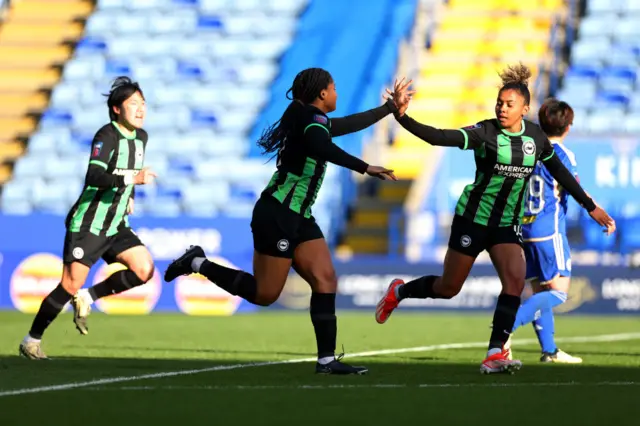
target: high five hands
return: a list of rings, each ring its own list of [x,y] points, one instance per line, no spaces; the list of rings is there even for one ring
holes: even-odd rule
[[[382,96],[387,100],[392,100],[395,104],[398,109],[398,115],[399,117],[403,116],[407,109],[412,98],[412,95],[417,92],[414,90],[409,90],[409,86],[412,84],[413,80],[409,80],[408,82],[404,83],[405,79],[404,77],[399,81],[396,79],[394,83],[394,90],[386,89],[386,95]]]

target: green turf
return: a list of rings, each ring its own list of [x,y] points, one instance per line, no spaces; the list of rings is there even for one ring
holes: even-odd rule
[[[574,366],[540,364],[537,344],[518,344],[516,340],[536,338],[530,326],[517,332],[514,353],[525,365],[516,375],[481,376],[478,369],[487,348],[434,350],[351,359],[347,362],[369,366],[370,375],[359,377],[315,376],[312,363],[260,366],[106,384],[73,389],[0,397],[0,425],[51,423],[69,425],[166,425],[194,423],[246,425],[325,425],[339,423],[350,425],[389,425],[400,424],[477,425],[507,422],[523,425],[559,424],[594,425],[636,425],[640,416],[640,339],[610,342],[566,343],[558,346],[585,359],[585,364]],[[91,315],[89,336],[77,335],[69,314],[61,315],[46,333],[43,348],[53,360],[49,362],[28,361],[17,357],[17,345],[28,329],[32,316],[0,312],[0,392],[118,377],[128,378],[146,374],[199,369],[218,366],[313,357],[315,343],[308,315],[273,312],[224,318],[155,315],[138,317]],[[343,313],[339,317],[339,350],[343,343],[347,353],[455,343],[484,342],[489,338],[491,315],[405,314],[398,312],[383,326],[376,324],[372,314]],[[586,336],[621,333],[640,333],[640,319],[566,316],[557,318],[557,337]]]

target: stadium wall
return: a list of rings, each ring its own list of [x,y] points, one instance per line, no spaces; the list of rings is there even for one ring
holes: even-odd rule
[[[131,223],[140,238],[149,248],[156,263],[156,274],[151,282],[125,293],[98,300],[97,309],[110,314],[144,315],[154,312],[179,312],[190,315],[226,315],[255,312],[258,308],[225,292],[213,284],[198,276],[183,277],[171,283],[164,283],[161,276],[171,260],[179,255],[190,244],[202,245],[208,256],[232,267],[252,270],[252,241],[247,219],[224,218],[183,220],[179,221],[154,218],[132,218]],[[58,284],[62,267],[63,219],[57,216],[37,215],[24,217],[0,215],[0,309],[35,313],[43,297]],[[569,301],[560,307],[560,312],[578,314],[640,315],[640,269],[580,266],[574,269]],[[399,277],[408,280],[418,276],[441,273],[441,266],[431,263],[409,263],[404,260],[378,260],[338,262],[336,267],[339,279],[338,310],[353,309],[374,312],[375,304],[392,278]],[[500,288],[500,282],[491,266],[477,265],[461,293],[454,300],[417,300],[403,302],[403,311],[493,311]],[[304,310],[308,308],[310,290],[307,284],[296,275],[292,274],[279,301],[269,309],[283,309]],[[123,266],[116,264],[108,267],[101,261],[91,272],[85,286],[91,286]]]

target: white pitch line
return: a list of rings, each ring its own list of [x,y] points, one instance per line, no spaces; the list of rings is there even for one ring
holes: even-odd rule
[[[418,384],[373,384],[351,385],[338,384],[336,385],[224,385],[200,386],[196,385],[192,386],[136,386],[104,387],[89,387],[84,389],[91,391],[165,391],[203,390],[216,391],[239,390],[322,390],[345,389],[381,389],[388,388],[392,389],[405,388],[476,388],[533,387],[602,386],[640,386],[640,382],[593,382],[589,383],[571,381],[573,382],[541,382],[519,383],[440,383]]]
[[[0,392],[0,397],[66,390],[78,388],[142,380],[199,374],[209,372],[242,369],[246,368],[309,362],[317,361],[315,357],[285,360],[225,365],[220,365],[206,368],[155,373],[133,376],[125,376],[47,386],[18,389]],[[487,343],[483,342],[474,342],[434,345],[406,348],[367,351],[354,353],[345,355],[345,358],[366,357],[407,353],[454,349],[466,349],[482,347],[486,347]],[[607,342],[640,339],[640,333],[622,333],[616,334],[589,336],[583,336],[555,339],[559,342]],[[521,339],[513,342],[517,344],[528,344],[537,343],[537,339]]]

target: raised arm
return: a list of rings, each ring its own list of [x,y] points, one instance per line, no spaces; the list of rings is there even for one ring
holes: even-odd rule
[[[417,137],[432,145],[438,146],[457,147],[464,150],[478,147],[483,143],[481,135],[483,128],[481,123],[462,129],[439,129],[418,122],[406,114],[400,117],[396,117],[401,126]]]
[[[331,133],[333,137],[336,137],[360,131],[374,124],[391,113],[397,113],[397,108],[392,100],[387,100],[387,102],[379,107],[362,112],[343,117],[335,118],[331,119]]]

